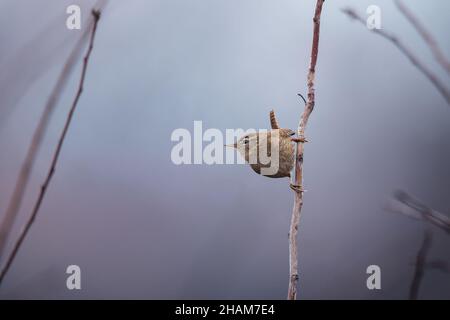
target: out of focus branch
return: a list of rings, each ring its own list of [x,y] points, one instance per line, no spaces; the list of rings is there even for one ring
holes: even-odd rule
[[[386,208],[386,210],[397,213],[400,213],[409,217],[422,220],[427,221],[449,233],[450,233],[450,219],[449,217],[430,208],[415,198],[403,191],[395,191],[394,196],[395,201],[391,202]],[[446,273],[450,273],[450,268],[447,262],[443,260],[435,260],[427,262],[426,257],[431,246],[432,238],[431,230],[426,229],[423,242],[417,254],[415,264],[415,273],[410,288],[409,298],[413,300],[417,299],[420,283],[425,271],[427,268],[439,270]]]
[[[2,258],[8,238],[18,214],[22,203],[26,188],[28,184],[34,163],[44,137],[51,117],[55,109],[61,95],[67,83],[69,77],[79,57],[88,35],[88,28],[83,33],[70,54],[48,99],[38,124],[35,130],[25,158],[20,170],[14,189],[4,216],[0,223],[0,259]]]
[[[420,21],[409,9],[401,0],[395,0],[395,3],[401,13],[403,14],[416,30],[427,44],[438,63],[443,67],[446,72],[450,74],[450,63],[446,56],[442,52],[437,42],[432,35],[423,25]]]
[[[450,91],[433,72],[424,65],[411,50],[407,48],[397,36],[381,29],[374,28],[369,30],[379,35],[390,41],[392,43],[408,58],[413,65],[423,73],[436,88],[441,94],[450,106]],[[366,20],[361,16],[354,10],[350,8],[346,8],[341,10],[351,18],[357,21],[366,26]]]
[[[426,260],[432,241],[432,234],[430,230],[426,230],[424,234],[424,238],[420,248],[417,254],[415,266],[415,270],[412,282],[411,283],[409,297],[410,300],[417,300],[420,284],[424,274],[426,264]]]
[[[450,273],[450,267],[448,263],[446,261],[442,260],[432,260],[434,261],[427,262],[425,265],[426,268],[435,269],[445,273]]]
[[[1,284],[13,261],[30,228],[34,221],[41,205],[49,185],[54,174],[61,150],[74,113],[82,92],[88,64],[93,47],[98,22],[100,18],[100,11],[93,10],[92,14],[94,18],[90,39],[89,46],[83,61],[82,71],[77,92],[68,114],[64,127],[57,144],[46,179],[42,185],[37,199],[34,205],[33,210],[22,231],[18,239],[15,243],[12,252],[8,257],[5,265],[1,271],[0,276],[0,284]]]
[[[426,261],[424,265],[424,270],[430,269],[431,270],[436,270],[440,271],[444,273],[449,273],[450,275],[450,266],[448,262],[442,259],[437,259],[430,261]],[[416,260],[415,258],[413,262],[411,262],[412,267],[416,265]]]
[[[299,140],[296,147],[295,172],[294,183],[299,188],[295,192],[294,204],[292,214],[289,235],[289,248],[290,270],[288,297],[289,300],[295,300],[297,296],[298,274],[298,252],[297,235],[301,211],[303,204],[303,191],[302,187],[303,175],[303,158],[305,135],[305,129],[307,125],[309,117],[313,110],[315,105],[315,92],[314,88],[315,72],[318,54],[319,45],[320,23],[320,19],[324,0],[317,0],[313,21],[314,25],[313,30],[313,36],[310,63],[307,79],[307,85],[308,89],[307,102],[301,117],[297,133]]]
[[[419,200],[413,197],[407,193],[403,191],[399,190],[394,193],[394,199],[397,201],[392,203],[385,208],[392,212],[400,213],[416,219],[423,219],[440,228],[450,234],[450,217],[431,208],[426,205]]]

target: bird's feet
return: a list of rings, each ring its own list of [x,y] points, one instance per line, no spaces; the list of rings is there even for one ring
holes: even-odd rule
[[[292,142],[301,143],[305,143],[309,141],[306,138],[302,137],[296,138],[298,137],[292,137],[291,140]]]
[[[305,191],[301,185],[297,185],[290,183],[290,188],[294,191],[298,193],[301,193],[306,191],[306,189]]]

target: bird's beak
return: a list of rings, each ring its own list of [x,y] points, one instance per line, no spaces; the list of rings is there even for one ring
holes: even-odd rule
[[[226,147],[238,148],[237,147],[237,143],[232,143],[234,144],[223,145]]]

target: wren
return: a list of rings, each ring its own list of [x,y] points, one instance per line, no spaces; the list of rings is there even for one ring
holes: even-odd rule
[[[243,136],[235,143],[227,146],[235,148],[244,158],[245,160],[256,173],[271,178],[277,178],[290,177],[295,164],[295,146],[292,142],[306,142],[306,139],[300,138],[294,138],[295,133],[292,129],[280,128],[276,119],[273,109],[270,113],[271,130],[263,132],[254,133],[250,133]],[[290,186],[294,191],[303,192],[302,187],[291,183]]]

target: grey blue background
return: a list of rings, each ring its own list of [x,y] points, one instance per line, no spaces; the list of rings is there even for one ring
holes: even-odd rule
[[[171,299],[177,298],[286,299],[288,279],[288,231],[293,201],[287,179],[269,179],[256,175],[246,165],[174,165],[170,159],[172,130],[179,128],[193,129],[193,120],[202,120],[204,128],[268,128],[268,111],[274,107],[282,126],[296,128],[302,106],[296,92],[305,93],[315,1],[221,0],[112,1],[108,4],[101,19],[83,93],[52,182],[39,215],[0,290],[0,299],[106,298]],[[368,5],[375,4],[381,7],[382,27],[398,34],[448,85],[450,79],[440,70],[426,46],[391,1],[338,1],[325,1],[322,17],[320,47],[316,83],[316,106],[309,123],[305,156],[305,200],[299,232],[300,299],[406,299],[414,269],[412,263],[422,240],[423,224],[383,210],[395,189],[404,189],[445,214],[450,212],[450,107],[424,76],[418,72],[394,46],[346,17],[339,9],[350,5],[363,14]],[[94,1],[1,1],[0,9],[0,213],[4,211],[39,116],[65,60],[81,32],[65,29],[66,7],[72,3],[82,6],[84,23]],[[75,91],[82,63],[78,63],[62,96],[37,159],[19,218],[13,230],[14,238],[31,210]],[[449,1],[410,1],[406,2],[439,41],[445,53],[449,55]],[[428,269],[422,283],[420,298],[450,299],[450,275]],[[436,229],[430,257],[449,260],[449,236]],[[82,267],[82,291],[68,291],[65,285],[65,268],[72,263]],[[382,290],[369,291],[366,287],[366,268],[373,263],[381,267]]]

